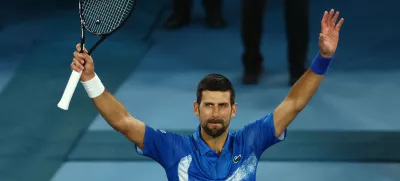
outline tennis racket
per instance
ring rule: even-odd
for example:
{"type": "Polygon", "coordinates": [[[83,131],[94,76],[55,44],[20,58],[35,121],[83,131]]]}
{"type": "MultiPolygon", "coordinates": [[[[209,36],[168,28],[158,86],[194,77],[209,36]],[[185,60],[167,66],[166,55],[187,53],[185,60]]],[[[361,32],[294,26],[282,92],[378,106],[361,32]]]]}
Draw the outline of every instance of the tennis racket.
{"type": "MultiPolygon", "coordinates": [[[[81,26],[81,53],[84,53],[85,45],[86,31],[101,37],[92,47],[88,52],[89,55],[109,36],[121,27],[126,21],[130,16],[132,11],[136,4],[136,0],[79,0],[79,10],[81,26]]],[[[57,105],[60,108],[64,110],[68,110],[70,103],[76,88],[81,76],[81,72],[72,71],[61,99],[57,105]]]]}

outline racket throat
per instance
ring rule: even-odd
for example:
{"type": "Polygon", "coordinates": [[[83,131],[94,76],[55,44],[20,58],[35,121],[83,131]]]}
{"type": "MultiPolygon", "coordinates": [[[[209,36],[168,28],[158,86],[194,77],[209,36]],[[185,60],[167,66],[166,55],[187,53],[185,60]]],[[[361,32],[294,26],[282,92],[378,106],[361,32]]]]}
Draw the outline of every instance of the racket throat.
{"type": "Polygon", "coordinates": [[[89,55],[91,55],[91,54],[97,47],[98,46],[107,38],[107,35],[103,35],[100,40],[97,41],[88,52],[89,55]]]}

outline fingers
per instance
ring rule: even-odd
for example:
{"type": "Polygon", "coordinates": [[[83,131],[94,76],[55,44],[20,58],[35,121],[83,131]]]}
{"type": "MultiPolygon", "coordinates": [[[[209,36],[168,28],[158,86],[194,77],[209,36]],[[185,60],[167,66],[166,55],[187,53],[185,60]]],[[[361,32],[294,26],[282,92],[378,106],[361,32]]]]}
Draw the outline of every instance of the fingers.
{"type": "Polygon", "coordinates": [[[339,32],[341,27],[342,27],[344,20],[344,18],[341,18],[337,25],[336,24],[335,30],[339,32]]]}
{"type": "Polygon", "coordinates": [[[323,29],[327,27],[328,17],[328,13],[329,12],[325,11],[323,17],[321,21],[321,28],[323,29]]]}
{"type": "Polygon", "coordinates": [[[88,59],[88,55],[84,53],[81,53],[77,51],[76,51],[73,53],[74,57],[75,58],[83,62],[81,63],[83,64],[86,62],[84,61],[88,59]]]}
{"type": "Polygon", "coordinates": [[[88,52],[85,48],[84,51],[84,53],[80,53],[81,51],[81,46],[82,45],[78,44],[76,46],[76,50],[77,51],[73,52],[73,60],[71,64],[71,69],[78,72],[82,72],[85,68],[85,66],[90,65],[88,66],[93,66],[93,61],[88,52]]]}
{"type": "Polygon", "coordinates": [[[330,21],[331,26],[334,27],[335,27],[335,25],[337,21],[339,16],[339,12],[337,11],[334,15],[332,19],[330,21]]]}
{"type": "MultiPolygon", "coordinates": [[[[81,52],[81,48],[82,48],[80,43],[79,42],[76,46],[76,51],[81,52]]],[[[84,53],[88,53],[88,52],[84,47],[84,53]]]]}
{"type": "Polygon", "coordinates": [[[327,26],[327,27],[332,28],[334,27],[334,24],[332,24],[332,19],[334,15],[335,11],[334,13],[334,9],[331,9],[328,14],[326,22],[327,26]]]}
{"type": "Polygon", "coordinates": [[[329,19],[328,17],[329,20],[332,19],[333,15],[334,17],[335,10],[332,8],[329,13],[329,19]]]}
{"type": "Polygon", "coordinates": [[[75,70],[76,69],[74,68],[79,69],[75,71],[82,71],[86,62],[86,60],[88,60],[87,56],[89,55],[80,53],[77,51],[76,50],[73,54],[74,56],[72,64],[71,64],[71,68],[75,70]],[[73,66],[74,64],[74,67],[72,67],[73,66]]]}
{"type": "Polygon", "coordinates": [[[76,58],[74,58],[72,63],[71,64],[71,69],[77,72],[80,72],[84,70],[84,66],[83,65],[82,60],[80,60],[76,58]]]}
{"type": "Polygon", "coordinates": [[[325,11],[323,17],[321,21],[321,27],[322,29],[327,28],[334,29],[338,31],[342,25],[344,20],[342,17],[339,22],[336,24],[337,21],[339,17],[339,12],[334,10],[335,9],[331,9],[329,12],[325,11]]]}
{"type": "MultiPolygon", "coordinates": [[[[344,21],[344,20],[342,17],[337,24],[336,22],[338,21],[339,16],[339,12],[338,11],[334,14],[333,18],[330,21],[330,26],[331,28],[337,30],[335,31],[340,31],[340,29],[344,21]]],[[[334,9],[332,9],[331,12],[333,12],[332,10],[334,9]]]]}

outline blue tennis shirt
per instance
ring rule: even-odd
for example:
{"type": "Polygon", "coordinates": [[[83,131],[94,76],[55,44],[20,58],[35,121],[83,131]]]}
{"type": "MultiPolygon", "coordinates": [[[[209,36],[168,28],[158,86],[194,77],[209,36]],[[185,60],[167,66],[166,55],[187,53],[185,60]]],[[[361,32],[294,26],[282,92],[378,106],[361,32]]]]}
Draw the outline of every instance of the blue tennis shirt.
{"type": "Polygon", "coordinates": [[[286,132],[278,138],[274,136],[275,130],[273,120],[273,114],[268,115],[248,124],[241,129],[234,132],[229,133],[221,154],[217,155],[216,151],[209,148],[200,135],[200,127],[198,127],[196,132],[192,135],[185,136],[162,130],[154,129],[146,125],[146,129],[144,139],[144,149],[142,150],[136,146],[136,151],[140,154],[148,157],[159,163],[165,170],[169,181],[217,181],[221,180],[230,181],[252,181],[256,180],[256,172],[259,159],[263,152],[269,147],[279,142],[285,138],[286,132]]]}

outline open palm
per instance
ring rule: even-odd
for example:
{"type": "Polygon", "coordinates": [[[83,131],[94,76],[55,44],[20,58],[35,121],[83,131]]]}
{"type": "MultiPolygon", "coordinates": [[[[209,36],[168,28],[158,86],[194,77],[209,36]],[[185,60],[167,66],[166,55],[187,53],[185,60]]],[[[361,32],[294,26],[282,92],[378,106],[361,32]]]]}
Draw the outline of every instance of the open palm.
{"type": "Polygon", "coordinates": [[[329,13],[325,10],[324,15],[321,21],[321,31],[319,39],[319,42],[320,52],[322,56],[327,58],[332,57],[336,50],[338,44],[339,36],[339,32],[344,20],[342,17],[338,23],[336,23],[338,19],[339,15],[339,12],[335,12],[332,8],[329,13]]]}

